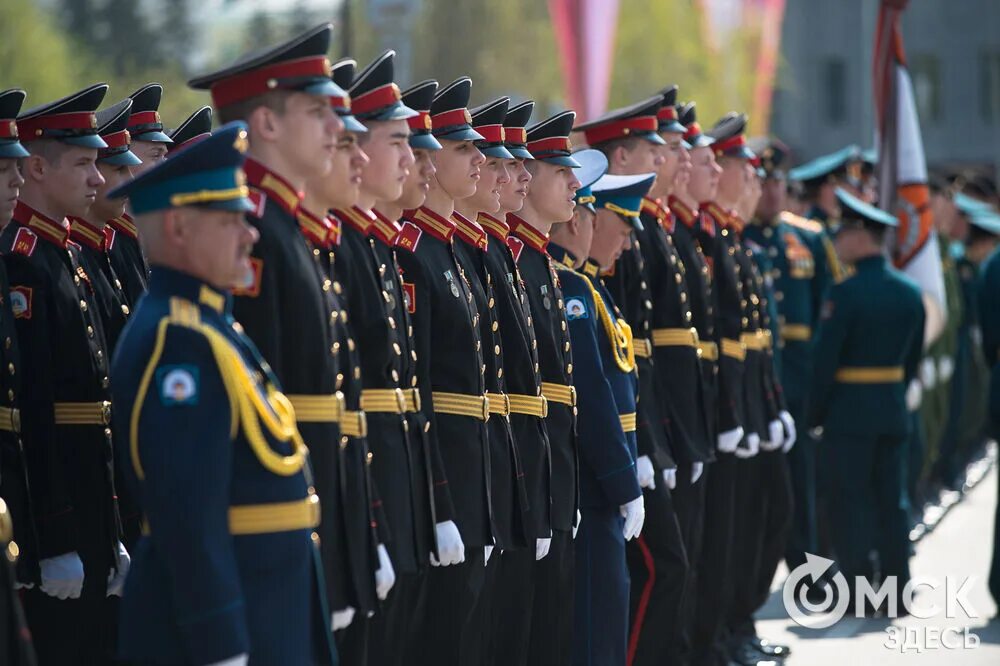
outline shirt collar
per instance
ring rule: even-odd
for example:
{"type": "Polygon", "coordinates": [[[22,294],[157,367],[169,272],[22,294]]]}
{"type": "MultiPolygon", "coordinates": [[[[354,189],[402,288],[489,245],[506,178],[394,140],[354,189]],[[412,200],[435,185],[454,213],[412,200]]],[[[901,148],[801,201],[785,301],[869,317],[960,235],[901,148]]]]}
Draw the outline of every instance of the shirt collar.
{"type": "Polygon", "coordinates": [[[466,243],[483,251],[487,250],[488,244],[488,237],[485,231],[476,223],[456,211],[452,216],[456,229],[456,235],[466,243]]]}
{"type": "Polygon", "coordinates": [[[548,236],[538,230],[518,216],[512,213],[508,213],[506,219],[512,233],[522,240],[527,245],[536,251],[544,254],[549,241],[548,236]]]}
{"type": "Polygon", "coordinates": [[[270,198],[274,200],[290,215],[295,216],[304,194],[300,193],[285,179],[270,170],[259,162],[251,158],[247,158],[244,165],[244,170],[246,174],[248,184],[252,187],[262,191],[270,198]]]}
{"type": "Polygon", "coordinates": [[[58,222],[51,219],[19,200],[16,205],[13,215],[13,219],[22,225],[28,227],[40,237],[49,242],[60,247],[66,247],[69,240],[69,222],[64,219],[58,222]]]}

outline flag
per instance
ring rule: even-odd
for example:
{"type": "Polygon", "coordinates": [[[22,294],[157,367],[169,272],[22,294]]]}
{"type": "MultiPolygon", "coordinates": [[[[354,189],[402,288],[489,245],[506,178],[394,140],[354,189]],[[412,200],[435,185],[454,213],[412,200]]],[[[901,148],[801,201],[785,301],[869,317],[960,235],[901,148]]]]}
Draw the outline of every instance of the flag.
{"type": "Polygon", "coordinates": [[[560,55],[567,103],[577,114],[577,122],[582,122],[596,118],[606,110],[609,97],[615,38],[619,5],[619,0],[548,0],[549,10],[560,55]]]}
{"type": "Polygon", "coordinates": [[[878,157],[876,172],[879,183],[879,203],[882,208],[895,213],[900,222],[892,249],[892,259],[897,268],[916,282],[922,291],[926,312],[925,345],[929,345],[942,334],[947,316],[945,289],[937,237],[934,233],[925,159],[912,82],[907,67],[899,20],[909,0],[882,0],[876,29],[873,65],[873,77],[878,157]]]}

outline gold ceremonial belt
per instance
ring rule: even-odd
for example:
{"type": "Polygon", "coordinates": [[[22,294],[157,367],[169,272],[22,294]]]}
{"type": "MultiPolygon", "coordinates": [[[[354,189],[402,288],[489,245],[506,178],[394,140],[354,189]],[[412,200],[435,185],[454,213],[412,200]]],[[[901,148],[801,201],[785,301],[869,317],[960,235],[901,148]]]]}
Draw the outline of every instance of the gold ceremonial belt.
{"type": "Polygon", "coordinates": [[[20,433],[21,428],[20,415],[20,409],[14,408],[0,407],[0,431],[16,433],[20,433]]]}
{"type": "Polygon", "coordinates": [[[678,346],[699,347],[699,338],[696,328],[664,328],[662,329],[654,329],[652,333],[652,340],[654,345],[658,347],[678,346]]]}
{"type": "Polygon", "coordinates": [[[434,412],[438,413],[472,417],[487,422],[491,411],[489,398],[485,395],[473,395],[434,391],[432,395],[434,402],[434,412]]]}
{"type": "MultiPolygon", "coordinates": [[[[315,528],[320,524],[320,508],[319,497],[312,493],[304,499],[285,502],[231,506],[228,511],[229,530],[232,535],[248,535],[263,534],[315,528]]],[[[150,532],[150,527],[144,518],[141,531],[147,536],[150,532]]]]}
{"type": "Polygon", "coordinates": [[[548,416],[548,402],[545,396],[541,395],[537,396],[533,396],[524,394],[508,394],[508,398],[510,407],[510,412],[514,414],[521,414],[544,418],[548,416]]]}
{"type": "Polygon", "coordinates": [[[489,408],[489,413],[507,417],[511,412],[509,397],[506,393],[499,393],[487,392],[486,396],[488,400],[489,408]]]}
{"type": "Polygon", "coordinates": [[[320,395],[286,395],[292,405],[298,422],[340,423],[341,434],[356,437],[364,437],[367,433],[367,424],[364,411],[351,411],[346,409],[344,395],[340,392],[332,394],[320,395]]]}
{"type": "Polygon", "coordinates": [[[890,367],[840,367],[835,374],[835,380],[840,383],[859,384],[880,384],[900,382],[904,380],[904,370],[900,365],[890,367]]]}
{"type": "Polygon", "coordinates": [[[54,402],[54,409],[55,423],[61,425],[101,425],[108,426],[111,422],[111,403],[107,401],[97,402],[54,402]]]}
{"type": "Polygon", "coordinates": [[[391,413],[400,414],[420,411],[420,398],[419,391],[415,388],[403,389],[397,388],[395,389],[363,389],[361,396],[361,407],[365,412],[378,413],[391,413]]]}
{"type": "Polygon", "coordinates": [[[717,361],[719,356],[719,349],[717,343],[710,341],[699,341],[698,346],[699,355],[703,359],[711,361],[717,361]]]}
{"type": "Polygon", "coordinates": [[[643,338],[641,339],[633,339],[633,344],[635,356],[639,358],[648,358],[652,357],[653,343],[650,339],[643,338]]]}
{"type": "Polygon", "coordinates": [[[618,414],[623,432],[627,433],[636,431],[637,427],[637,416],[635,412],[632,413],[618,414]]]}
{"type": "Polygon", "coordinates": [[[544,397],[549,401],[572,407],[577,406],[577,396],[575,386],[546,382],[542,382],[541,386],[544,397]]]}
{"type": "Polygon", "coordinates": [[[740,361],[744,361],[746,354],[746,348],[745,344],[737,340],[723,338],[721,341],[721,350],[722,354],[740,361]]]}
{"type": "Polygon", "coordinates": [[[783,324],[780,329],[780,334],[783,340],[792,341],[808,342],[812,336],[812,330],[809,325],[801,324],[783,324]]]}
{"type": "Polygon", "coordinates": [[[771,337],[768,331],[762,330],[758,330],[753,332],[741,333],[740,342],[744,345],[747,350],[758,351],[765,351],[771,348],[771,337]]]}

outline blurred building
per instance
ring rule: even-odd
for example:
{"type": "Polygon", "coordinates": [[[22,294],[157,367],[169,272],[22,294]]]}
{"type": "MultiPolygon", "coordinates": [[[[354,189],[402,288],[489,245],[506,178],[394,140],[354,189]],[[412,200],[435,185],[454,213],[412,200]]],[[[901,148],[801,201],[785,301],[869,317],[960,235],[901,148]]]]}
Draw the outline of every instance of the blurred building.
{"type": "MultiPolygon", "coordinates": [[[[903,37],[918,104],[927,159],[931,166],[978,166],[994,169],[1000,164],[1000,0],[914,0],[903,14],[903,37]]],[[[873,146],[874,118],[871,77],[873,46],[880,0],[787,0],[782,35],[782,58],[774,100],[770,131],[792,147],[799,162],[855,142],[863,147],[873,146]]]]}

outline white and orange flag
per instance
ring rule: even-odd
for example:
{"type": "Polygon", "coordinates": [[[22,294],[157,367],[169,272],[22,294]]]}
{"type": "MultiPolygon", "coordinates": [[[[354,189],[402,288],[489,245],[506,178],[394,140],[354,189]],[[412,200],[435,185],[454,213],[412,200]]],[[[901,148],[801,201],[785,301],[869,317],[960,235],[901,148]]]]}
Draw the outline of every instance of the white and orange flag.
{"type": "Polygon", "coordinates": [[[875,38],[873,69],[874,98],[876,109],[876,142],[879,157],[876,173],[878,177],[880,207],[895,214],[900,222],[893,249],[893,260],[897,268],[914,280],[922,290],[926,312],[925,345],[929,345],[941,335],[947,318],[946,296],[938,242],[933,226],[925,158],[912,82],[907,67],[899,20],[909,0],[882,0],[875,38]]]}

